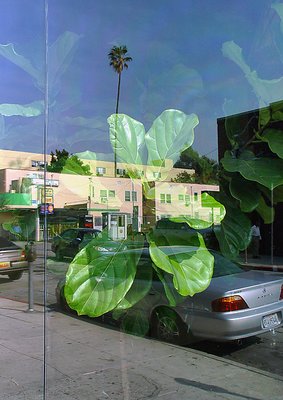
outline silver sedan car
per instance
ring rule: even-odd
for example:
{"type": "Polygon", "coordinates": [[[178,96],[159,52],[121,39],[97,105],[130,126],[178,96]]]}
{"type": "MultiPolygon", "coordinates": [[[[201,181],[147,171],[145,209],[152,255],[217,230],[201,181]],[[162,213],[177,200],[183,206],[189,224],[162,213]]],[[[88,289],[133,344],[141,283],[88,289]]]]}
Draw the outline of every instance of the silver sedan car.
{"type": "MultiPolygon", "coordinates": [[[[139,261],[138,270],[146,268],[153,268],[153,278],[151,288],[145,297],[129,310],[127,317],[131,316],[135,321],[140,314],[144,316],[148,323],[148,332],[155,338],[177,344],[186,344],[192,341],[204,339],[222,342],[242,339],[276,329],[283,325],[283,274],[261,271],[247,271],[237,264],[228,260],[216,252],[212,252],[214,259],[214,271],[210,284],[206,290],[193,296],[182,297],[176,293],[178,299],[176,307],[170,306],[164,288],[153,267],[148,248],[144,248],[139,261]]],[[[163,253],[173,256],[188,252],[187,246],[161,246],[163,253]]],[[[66,306],[64,296],[64,281],[57,286],[57,301],[66,306]]],[[[174,290],[171,274],[164,273],[169,284],[172,294],[174,290]]],[[[125,250],[130,253],[136,250],[125,250]]]]}
{"type": "MultiPolygon", "coordinates": [[[[245,270],[238,265],[226,259],[217,253],[213,252],[215,262],[213,276],[209,286],[206,290],[191,297],[187,297],[174,308],[168,307],[168,303],[165,298],[158,295],[158,302],[154,302],[154,297],[161,292],[158,281],[154,282],[153,289],[149,295],[151,299],[150,322],[152,335],[162,340],[183,344],[195,339],[204,339],[222,342],[227,341],[232,341],[254,336],[279,327],[283,325],[283,274],[261,271],[245,270]]],[[[185,247],[174,246],[174,252],[185,252],[185,247]]],[[[172,253],[172,246],[168,252],[172,253]]],[[[162,249],[166,253],[166,248],[162,249]]]]}

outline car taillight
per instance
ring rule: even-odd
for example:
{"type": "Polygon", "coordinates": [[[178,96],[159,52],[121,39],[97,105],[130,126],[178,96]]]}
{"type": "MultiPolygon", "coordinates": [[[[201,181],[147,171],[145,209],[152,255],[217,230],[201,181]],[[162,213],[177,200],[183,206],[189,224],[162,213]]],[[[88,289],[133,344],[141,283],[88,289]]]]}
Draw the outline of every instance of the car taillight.
{"type": "Polygon", "coordinates": [[[216,312],[228,312],[240,310],[249,308],[248,306],[242,297],[238,295],[234,295],[236,296],[230,296],[217,299],[212,302],[212,310],[216,312]]]}
{"type": "Polygon", "coordinates": [[[283,300],[283,283],[281,286],[281,290],[279,300],[283,300]]]}
{"type": "Polygon", "coordinates": [[[25,251],[23,250],[22,249],[21,255],[21,259],[25,259],[26,257],[25,251]]]}

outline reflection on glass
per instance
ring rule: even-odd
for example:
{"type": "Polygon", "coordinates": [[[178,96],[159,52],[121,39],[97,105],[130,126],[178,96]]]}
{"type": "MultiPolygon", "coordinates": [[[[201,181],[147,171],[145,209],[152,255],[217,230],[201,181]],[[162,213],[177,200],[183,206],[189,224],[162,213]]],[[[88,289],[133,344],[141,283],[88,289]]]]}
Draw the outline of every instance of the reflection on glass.
{"type": "MultiPolygon", "coordinates": [[[[172,343],[185,344],[207,339],[209,350],[223,348],[209,341],[237,341],[262,334],[263,342],[269,343],[269,332],[275,332],[270,343],[278,350],[270,354],[257,338],[245,342],[245,352],[236,352],[238,358],[253,353],[254,366],[282,375],[282,363],[276,361],[276,354],[282,353],[278,338],[282,330],[283,282],[279,273],[282,268],[282,114],[282,1],[235,2],[228,5],[223,1],[139,2],[121,1],[118,8],[114,1],[28,0],[12,0],[1,3],[0,89],[0,240],[1,316],[5,322],[2,335],[5,371],[2,396],[47,397],[108,398],[164,397],[183,392],[184,399],[192,397],[191,390],[211,390],[216,370],[223,377],[219,361],[212,359],[204,373],[193,380],[194,371],[184,358],[191,350],[174,347],[174,355],[164,343],[140,338],[146,335],[172,343]],[[34,261],[28,256],[32,241],[38,257],[34,261]],[[175,364],[178,377],[174,381],[168,368],[175,364]],[[159,378],[161,368],[168,378],[165,386],[159,378]],[[25,312],[33,302],[34,312],[25,312]],[[257,360],[262,353],[265,363],[257,360]]],[[[232,379],[213,386],[216,393],[245,395],[253,389],[252,397],[279,398],[282,393],[277,380],[247,369],[240,388],[232,379]]],[[[196,364],[203,358],[200,352],[196,364]]]]}

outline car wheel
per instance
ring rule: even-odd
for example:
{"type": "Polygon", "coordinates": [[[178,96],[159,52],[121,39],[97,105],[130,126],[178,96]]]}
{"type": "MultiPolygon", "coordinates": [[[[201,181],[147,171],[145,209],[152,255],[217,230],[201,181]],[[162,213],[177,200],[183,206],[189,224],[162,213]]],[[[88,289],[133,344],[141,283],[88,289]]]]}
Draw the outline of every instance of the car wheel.
{"type": "Polygon", "coordinates": [[[60,306],[62,310],[63,311],[69,314],[76,314],[76,311],[69,307],[69,306],[66,300],[64,295],[62,294],[61,293],[60,306]]]}
{"type": "Polygon", "coordinates": [[[65,258],[64,257],[62,253],[59,249],[56,249],[55,254],[56,260],[61,261],[65,258]]]}
{"type": "Polygon", "coordinates": [[[154,311],[151,318],[151,336],[152,336],[162,341],[179,345],[184,345],[190,343],[190,336],[188,332],[188,328],[179,315],[173,310],[167,307],[163,307],[155,310],[154,311]]]}
{"type": "Polygon", "coordinates": [[[14,271],[16,272],[12,272],[8,274],[9,279],[12,280],[18,280],[22,277],[23,273],[23,271],[14,271]]]}

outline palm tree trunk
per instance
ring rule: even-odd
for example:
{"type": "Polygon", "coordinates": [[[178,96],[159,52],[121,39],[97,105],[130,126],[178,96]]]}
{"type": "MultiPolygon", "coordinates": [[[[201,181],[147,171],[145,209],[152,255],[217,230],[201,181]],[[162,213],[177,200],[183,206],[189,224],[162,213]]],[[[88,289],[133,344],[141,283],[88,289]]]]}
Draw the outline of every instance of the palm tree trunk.
{"type": "Polygon", "coordinates": [[[118,75],[118,81],[117,94],[116,109],[116,114],[118,114],[119,104],[120,91],[121,77],[121,71],[118,75]]]}
{"type": "Polygon", "coordinates": [[[116,110],[116,121],[115,132],[114,149],[114,176],[117,177],[117,156],[116,152],[117,140],[117,116],[119,108],[120,87],[121,81],[121,71],[118,75],[118,84],[117,93],[116,110]]]}

